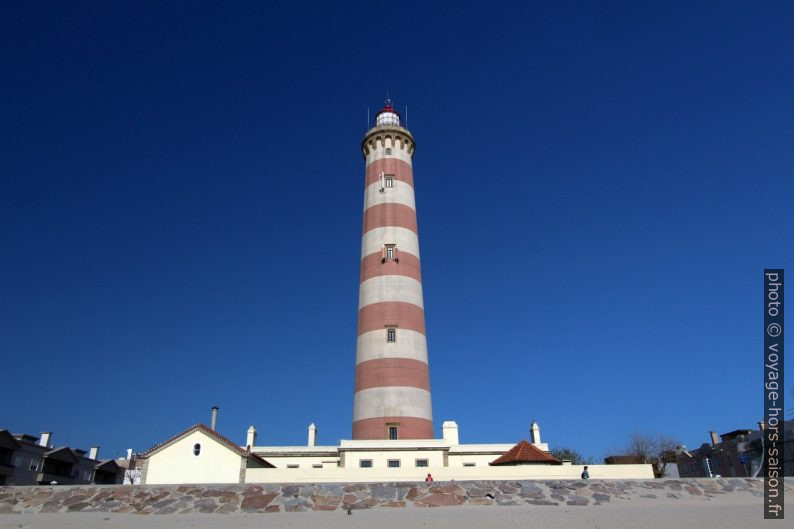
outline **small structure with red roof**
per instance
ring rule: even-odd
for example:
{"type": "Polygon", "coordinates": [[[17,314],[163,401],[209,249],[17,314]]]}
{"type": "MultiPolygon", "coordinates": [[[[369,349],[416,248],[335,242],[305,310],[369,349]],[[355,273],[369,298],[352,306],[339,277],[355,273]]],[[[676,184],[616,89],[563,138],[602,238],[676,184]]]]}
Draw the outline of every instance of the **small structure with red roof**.
{"type": "Polygon", "coordinates": [[[550,465],[560,465],[563,463],[558,460],[547,452],[541,450],[524,440],[521,441],[497,459],[488,464],[492,466],[507,465],[529,465],[533,464],[550,465]]]}

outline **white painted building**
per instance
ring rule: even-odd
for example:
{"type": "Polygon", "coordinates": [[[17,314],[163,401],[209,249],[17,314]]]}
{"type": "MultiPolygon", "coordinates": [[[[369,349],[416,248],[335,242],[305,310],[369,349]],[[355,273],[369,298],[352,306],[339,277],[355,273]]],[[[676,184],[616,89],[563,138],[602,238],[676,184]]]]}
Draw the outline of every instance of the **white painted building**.
{"type": "MultiPolygon", "coordinates": [[[[238,446],[209,427],[200,424],[193,426],[142,454],[142,482],[148,484],[205,483],[291,483],[423,481],[429,472],[436,481],[468,480],[577,479],[584,467],[556,460],[548,455],[548,444],[539,442],[540,428],[534,421],[530,430],[534,443],[504,444],[460,444],[457,424],[448,420],[443,427],[443,439],[343,440],[337,445],[316,445],[317,429],[313,423],[308,429],[308,443],[304,446],[268,446],[256,444],[256,428],[248,428],[245,446],[238,446]],[[516,450],[520,446],[531,455],[526,459],[493,464],[516,450]]],[[[653,479],[651,465],[589,465],[589,472],[592,479],[653,479]]]]}

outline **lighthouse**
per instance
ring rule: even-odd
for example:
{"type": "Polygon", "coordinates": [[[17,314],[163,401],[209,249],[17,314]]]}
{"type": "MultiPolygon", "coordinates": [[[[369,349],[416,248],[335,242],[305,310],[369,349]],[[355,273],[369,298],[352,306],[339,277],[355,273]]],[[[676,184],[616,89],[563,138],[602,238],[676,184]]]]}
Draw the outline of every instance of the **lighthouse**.
{"type": "Polygon", "coordinates": [[[385,106],[376,114],[374,126],[365,133],[361,146],[365,160],[364,207],[362,237],[353,428],[353,440],[430,439],[434,438],[417,223],[412,163],[415,146],[412,134],[401,125],[400,115],[387,99],[385,106]]]}

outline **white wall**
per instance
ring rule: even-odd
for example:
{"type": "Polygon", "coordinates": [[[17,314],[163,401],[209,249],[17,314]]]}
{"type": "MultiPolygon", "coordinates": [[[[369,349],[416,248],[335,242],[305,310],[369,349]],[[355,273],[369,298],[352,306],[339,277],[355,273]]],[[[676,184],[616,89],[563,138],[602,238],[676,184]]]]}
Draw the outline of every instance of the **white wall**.
{"type": "MultiPolygon", "coordinates": [[[[410,467],[394,468],[377,467],[364,469],[355,467],[343,468],[303,469],[249,469],[246,475],[246,483],[283,483],[362,482],[423,481],[428,472],[432,473],[436,482],[456,480],[521,480],[544,479],[579,479],[584,466],[578,465],[522,465],[520,466],[484,466],[457,468],[434,466],[423,468],[410,467]]],[[[589,465],[590,479],[654,479],[651,465],[589,465]]]]}
{"type": "Polygon", "coordinates": [[[195,431],[184,438],[148,457],[148,468],[146,474],[146,484],[205,483],[238,483],[242,456],[235,453],[227,447],[201,431],[195,431]],[[199,456],[194,456],[194,446],[197,442],[202,446],[199,456]]]}

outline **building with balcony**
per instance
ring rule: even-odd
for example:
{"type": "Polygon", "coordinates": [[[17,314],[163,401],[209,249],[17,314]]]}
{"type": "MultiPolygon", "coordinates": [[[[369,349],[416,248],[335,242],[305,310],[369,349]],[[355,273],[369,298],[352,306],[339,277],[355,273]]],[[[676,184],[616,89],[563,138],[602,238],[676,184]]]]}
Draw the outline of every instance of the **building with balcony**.
{"type": "Polygon", "coordinates": [[[88,453],[84,450],[71,448],[66,446],[56,447],[51,446],[52,432],[43,432],[40,437],[26,434],[13,434],[4,429],[0,431],[0,486],[23,485],[40,485],[113,484],[121,482],[122,471],[114,460],[98,460],[99,447],[92,447],[88,453]]]}

